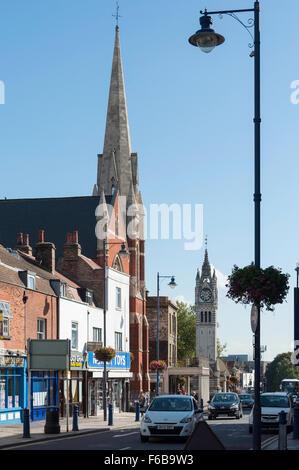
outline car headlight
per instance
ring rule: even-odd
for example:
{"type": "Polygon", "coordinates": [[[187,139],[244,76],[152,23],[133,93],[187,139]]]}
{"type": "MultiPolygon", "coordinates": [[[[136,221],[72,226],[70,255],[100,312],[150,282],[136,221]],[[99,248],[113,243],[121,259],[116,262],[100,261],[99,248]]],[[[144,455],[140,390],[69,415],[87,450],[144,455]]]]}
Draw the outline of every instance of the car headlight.
{"type": "Polygon", "coordinates": [[[144,422],[147,423],[151,423],[152,422],[149,416],[145,415],[143,419],[144,422]]]}
{"type": "Polygon", "coordinates": [[[215,409],[215,406],[211,404],[208,406],[208,409],[215,409]]]}
{"type": "Polygon", "coordinates": [[[238,408],[238,404],[234,404],[229,408],[233,409],[237,409],[238,408]]]}
{"type": "Polygon", "coordinates": [[[192,416],[188,416],[184,418],[179,422],[183,423],[187,423],[192,421],[192,416]]]}

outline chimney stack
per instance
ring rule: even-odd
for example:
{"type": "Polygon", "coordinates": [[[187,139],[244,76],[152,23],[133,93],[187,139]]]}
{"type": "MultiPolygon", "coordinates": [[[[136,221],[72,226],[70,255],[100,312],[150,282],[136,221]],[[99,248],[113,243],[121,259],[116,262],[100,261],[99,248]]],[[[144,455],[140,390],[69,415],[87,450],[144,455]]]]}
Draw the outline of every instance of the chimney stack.
{"type": "Polygon", "coordinates": [[[15,249],[23,252],[29,255],[32,255],[32,249],[29,243],[29,236],[28,234],[18,233],[17,238],[17,245],[15,248],[15,249]]]}
{"type": "Polygon", "coordinates": [[[78,231],[74,231],[73,233],[68,233],[66,243],[64,244],[63,251],[63,257],[65,260],[70,259],[74,259],[79,258],[77,257],[81,255],[81,246],[78,241],[78,231]]]}
{"type": "Polygon", "coordinates": [[[44,230],[39,230],[38,235],[38,242],[35,246],[35,257],[37,262],[40,262],[40,266],[52,273],[56,272],[55,271],[55,253],[56,249],[54,244],[50,242],[44,242],[44,230]]]}

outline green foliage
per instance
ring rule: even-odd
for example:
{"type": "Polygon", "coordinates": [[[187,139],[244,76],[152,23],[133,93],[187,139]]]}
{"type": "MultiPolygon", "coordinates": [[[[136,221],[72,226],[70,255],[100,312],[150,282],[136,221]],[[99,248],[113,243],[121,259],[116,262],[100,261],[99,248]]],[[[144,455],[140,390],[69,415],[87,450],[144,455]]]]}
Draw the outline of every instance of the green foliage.
{"type": "Polygon", "coordinates": [[[267,391],[279,391],[280,389],[279,387],[282,380],[286,378],[292,378],[299,379],[299,373],[298,369],[294,365],[291,360],[291,352],[287,352],[289,353],[284,353],[277,355],[273,361],[268,365],[266,371],[267,387],[267,391]]]}
{"type": "Polygon", "coordinates": [[[183,361],[189,358],[192,358],[196,356],[196,319],[195,308],[184,302],[177,302],[178,309],[177,316],[177,355],[178,361],[183,361]]]}
{"type": "Polygon", "coordinates": [[[220,357],[224,355],[222,354],[226,351],[227,347],[227,343],[221,344],[220,340],[217,337],[217,357],[220,358],[222,358],[220,357]]]}

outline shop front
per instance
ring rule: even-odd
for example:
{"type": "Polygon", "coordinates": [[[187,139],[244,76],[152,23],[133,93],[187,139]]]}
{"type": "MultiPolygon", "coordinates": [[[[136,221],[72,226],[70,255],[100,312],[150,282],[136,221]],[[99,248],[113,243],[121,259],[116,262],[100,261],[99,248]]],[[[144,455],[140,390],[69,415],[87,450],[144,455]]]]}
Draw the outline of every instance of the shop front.
{"type": "Polygon", "coordinates": [[[62,371],[60,374],[59,385],[59,407],[61,416],[67,416],[67,406],[69,406],[69,416],[73,416],[74,405],[78,406],[79,415],[85,415],[86,417],[88,391],[87,388],[87,380],[86,357],[83,353],[76,351],[72,351],[70,358],[70,372],[66,371],[62,371]]]}
{"type": "MultiPolygon", "coordinates": [[[[114,359],[106,364],[107,370],[107,403],[113,403],[114,409],[120,412],[129,410],[129,395],[130,393],[129,384],[132,374],[130,371],[130,353],[119,352],[114,359]]],[[[103,409],[103,373],[104,363],[95,359],[94,352],[90,351],[88,354],[88,368],[89,372],[88,377],[88,389],[89,399],[88,397],[89,413],[90,416],[97,416],[103,409]]]]}
{"type": "Polygon", "coordinates": [[[4,351],[2,355],[0,352],[0,425],[5,425],[22,422],[23,416],[23,410],[26,406],[26,359],[24,356],[12,355],[4,351]]]}

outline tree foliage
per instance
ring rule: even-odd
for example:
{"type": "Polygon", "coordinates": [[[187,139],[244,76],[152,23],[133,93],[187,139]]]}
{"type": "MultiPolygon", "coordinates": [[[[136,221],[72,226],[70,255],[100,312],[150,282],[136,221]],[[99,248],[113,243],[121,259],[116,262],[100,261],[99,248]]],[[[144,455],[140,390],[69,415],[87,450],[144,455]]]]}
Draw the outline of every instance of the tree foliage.
{"type": "Polygon", "coordinates": [[[282,380],[286,378],[292,378],[299,379],[299,373],[298,369],[294,365],[291,360],[291,352],[286,353],[282,353],[276,356],[272,362],[268,365],[266,371],[267,387],[267,391],[279,391],[280,389],[279,387],[282,380]]]}
{"type": "Polygon", "coordinates": [[[177,317],[177,357],[179,361],[183,361],[189,358],[192,358],[196,356],[196,318],[195,307],[179,300],[177,303],[178,308],[177,317]]]}

